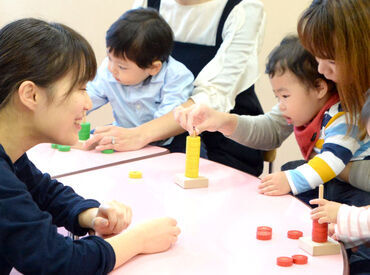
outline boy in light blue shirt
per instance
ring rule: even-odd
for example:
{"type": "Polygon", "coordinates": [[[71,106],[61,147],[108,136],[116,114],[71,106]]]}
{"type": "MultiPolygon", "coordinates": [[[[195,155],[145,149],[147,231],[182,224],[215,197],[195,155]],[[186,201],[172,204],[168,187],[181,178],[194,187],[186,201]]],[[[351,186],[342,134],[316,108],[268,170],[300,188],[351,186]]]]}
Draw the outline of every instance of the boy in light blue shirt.
{"type": "MultiPolygon", "coordinates": [[[[127,11],[109,28],[106,34],[106,40],[107,56],[99,68],[95,79],[87,84],[87,91],[92,101],[93,105],[91,112],[110,102],[112,107],[114,119],[113,125],[125,128],[133,128],[159,117],[169,112],[174,108],[187,100],[192,93],[194,77],[190,71],[181,63],[170,57],[173,43],[173,34],[171,28],[155,10],[150,9],[136,9],[127,11]]],[[[171,139],[162,144],[169,144],[171,139]]]]}

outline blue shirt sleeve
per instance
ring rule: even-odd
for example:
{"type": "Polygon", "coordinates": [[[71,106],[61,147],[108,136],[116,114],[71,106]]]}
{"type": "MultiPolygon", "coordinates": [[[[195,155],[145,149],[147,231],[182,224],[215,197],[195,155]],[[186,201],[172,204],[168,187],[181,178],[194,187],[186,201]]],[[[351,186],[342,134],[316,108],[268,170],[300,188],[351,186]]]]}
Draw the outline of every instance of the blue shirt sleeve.
{"type": "Polygon", "coordinates": [[[193,83],[194,79],[193,75],[190,70],[187,69],[186,66],[181,63],[170,57],[167,70],[164,79],[162,90],[162,101],[158,107],[154,114],[154,118],[160,117],[168,113],[181,104],[188,100],[188,99],[192,94],[194,88],[193,83]]]}
{"type": "Polygon", "coordinates": [[[93,80],[88,82],[86,88],[93,105],[91,109],[86,113],[89,113],[94,110],[95,110],[108,103],[110,101],[109,100],[106,94],[107,89],[110,89],[110,86],[105,77],[104,77],[107,60],[105,59],[102,63],[102,64],[99,68],[95,77],[93,80]]]}
{"type": "Polygon", "coordinates": [[[194,78],[190,70],[184,65],[171,57],[170,56],[168,62],[164,62],[159,73],[136,85],[124,85],[118,82],[112,75],[108,68],[108,59],[106,58],[102,63],[94,80],[88,83],[87,88],[88,93],[93,103],[92,111],[109,102],[112,108],[114,120],[113,125],[126,128],[136,127],[164,115],[169,112],[177,106],[185,102],[191,96],[193,89],[193,82],[194,78]]]}

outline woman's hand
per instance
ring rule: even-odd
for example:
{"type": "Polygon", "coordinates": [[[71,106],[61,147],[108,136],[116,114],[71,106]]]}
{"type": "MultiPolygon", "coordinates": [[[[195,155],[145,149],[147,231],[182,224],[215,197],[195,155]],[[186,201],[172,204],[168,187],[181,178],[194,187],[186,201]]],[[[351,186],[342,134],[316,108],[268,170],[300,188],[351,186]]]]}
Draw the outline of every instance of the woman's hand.
{"type": "Polygon", "coordinates": [[[213,109],[205,105],[194,104],[189,107],[185,108],[181,106],[174,109],[174,115],[175,119],[184,129],[188,131],[191,136],[195,130],[195,134],[197,135],[204,131],[212,131],[210,132],[219,131],[226,135],[231,135],[234,131],[237,125],[237,116],[227,113],[220,112],[213,109]]]}
{"type": "Polygon", "coordinates": [[[105,204],[101,204],[99,208],[91,208],[86,210],[79,215],[79,222],[81,227],[90,228],[94,230],[97,234],[102,236],[107,235],[118,234],[129,226],[131,222],[132,216],[132,212],[130,207],[116,201],[112,201],[105,204]]]}
{"type": "Polygon", "coordinates": [[[147,254],[150,253],[162,252],[170,248],[177,240],[178,236],[181,232],[179,228],[175,219],[166,217],[167,218],[160,218],[154,219],[136,226],[133,230],[136,230],[138,235],[141,242],[141,253],[147,254]]]}
{"type": "Polygon", "coordinates": [[[162,252],[168,250],[177,240],[180,230],[177,226],[177,222],[172,218],[164,217],[166,218],[159,218],[148,221],[133,227],[132,227],[121,234],[116,235],[110,238],[105,239],[112,246],[116,256],[116,268],[126,262],[137,254],[145,254],[162,252]]]}
{"type": "Polygon", "coordinates": [[[147,145],[146,141],[144,139],[144,133],[142,133],[140,127],[130,128],[124,128],[116,126],[104,126],[96,128],[94,135],[90,139],[86,141],[84,145],[86,149],[91,149],[95,148],[96,151],[101,151],[109,149],[113,149],[116,151],[126,151],[137,150],[142,148],[147,145]]]}

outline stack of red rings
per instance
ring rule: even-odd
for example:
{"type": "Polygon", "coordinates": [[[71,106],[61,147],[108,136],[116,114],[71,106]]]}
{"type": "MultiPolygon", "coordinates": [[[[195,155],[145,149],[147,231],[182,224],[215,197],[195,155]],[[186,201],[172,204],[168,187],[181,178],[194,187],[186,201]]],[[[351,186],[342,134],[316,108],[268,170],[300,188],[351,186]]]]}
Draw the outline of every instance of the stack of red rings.
{"type": "Polygon", "coordinates": [[[258,228],[257,226],[257,231],[256,238],[259,240],[271,240],[272,236],[272,228],[267,226],[259,226],[258,228]]]}
{"type": "Polygon", "coordinates": [[[312,241],[320,243],[323,243],[327,241],[328,231],[328,223],[326,223],[320,224],[316,218],[314,221],[313,219],[312,236],[312,241]]]}
{"type": "Polygon", "coordinates": [[[298,230],[289,230],[287,234],[288,238],[293,239],[298,239],[303,236],[303,232],[298,230]]]}
{"type": "Polygon", "coordinates": [[[293,265],[293,258],[289,257],[281,256],[283,257],[278,257],[277,260],[276,264],[283,267],[288,267],[293,265]]]}

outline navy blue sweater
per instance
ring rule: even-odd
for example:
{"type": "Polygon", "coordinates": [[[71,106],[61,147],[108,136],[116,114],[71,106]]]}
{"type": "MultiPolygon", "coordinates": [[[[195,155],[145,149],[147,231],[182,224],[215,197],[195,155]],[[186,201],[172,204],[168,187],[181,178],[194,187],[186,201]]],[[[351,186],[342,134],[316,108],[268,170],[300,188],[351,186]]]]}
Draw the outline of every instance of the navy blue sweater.
{"type": "Polygon", "coordinates": [[[112,270],[115,264],[115,255],[112,247],[100,237],[90,236],[77,241],[72,240],[57,233],[57,227],[63,226],[76,235],[85,235],[88,231],[78,225],[78,214],[89,208],[98,207],[99,203],[94,200],[86,200],[76,194],[72,188],[64,186],[59,182],[51,179],[49,175],[41,173],[28,158],[26,153],[13,164],[0,144],[0,274],[9,274],[12,267],[25,274],[105,274],[112,270]]]}

